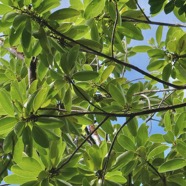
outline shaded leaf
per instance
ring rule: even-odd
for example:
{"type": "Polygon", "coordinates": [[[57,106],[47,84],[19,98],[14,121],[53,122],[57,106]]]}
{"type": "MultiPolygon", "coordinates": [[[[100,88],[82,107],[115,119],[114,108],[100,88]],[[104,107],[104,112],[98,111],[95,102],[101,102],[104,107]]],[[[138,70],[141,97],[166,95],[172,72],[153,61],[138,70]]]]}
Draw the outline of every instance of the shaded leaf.
{"type": "Polygon", "coordinates": [[[80,71],[82,72],[77,72],[72,76],[75,80],[82,81],[87,81],[97,78],[99,75],[100,74],[94,71],[80,71]]]}
{"type": "Polygon", "coordinates": [[[39,127],[35,125],[34,125],[32,129],[32,135],[36,143],[45,148],[48,148],[49,146],[49,141],[48,137],[44,131],[39,127]]]}
{"type": "Polygon", "coordinates": [[[56,11],[49,16],[49,19],[54,20],[62,20],[78,16],[79,14],[80,16],[80,12],[78,10],[71,8],[63,8],[65,9],[61,9],[56,11]]]}

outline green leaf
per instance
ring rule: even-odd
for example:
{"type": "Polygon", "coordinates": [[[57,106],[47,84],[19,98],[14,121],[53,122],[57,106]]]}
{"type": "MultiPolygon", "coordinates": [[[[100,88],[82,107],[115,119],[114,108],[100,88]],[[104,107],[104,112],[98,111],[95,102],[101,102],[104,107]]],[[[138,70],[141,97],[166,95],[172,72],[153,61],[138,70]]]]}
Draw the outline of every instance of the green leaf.
{"type": "Polygon", "coordinates": [[[32,134],[33,138],[37,144],[38,144],[42,147],[47,148],[49,147],[49,141],[48,137],[44,131],[39,127],[35,125],[34,125],[32,129],[32,134]]]}
{"type": "Polygon", "coordinates": [[[23,30],[21,40],[23,48],[28,49],[29,45],[30,47],[31,38],[32,36],[31,35],[32,29],[30,20],[27,20],[25,27],[23,30]]]}
{"type": "Polygon", "coordinates": [[[186,157],[186,143],[182,141],[178,140],[180,141],[177,141],[176,146],[177,151],[181,154],[179,155],[182,155],[185,159],[186,157]]]}
{"type": "Polygon", "coordinates": [[[127,125],[128,128],[130,132],[134,137],[137,136],[137,132],[138,122],[136,118],[133,118],[132,121],[131,119],[127,125]]]}
{"type": "Polygon", "coordinates": [[[147,51],[152,49],[152,47],[144,45],[140,45],[142,46],[136,46],[132,47],[131,51],[132,50],[134,52],[147,52],[147,51]]]}
{"type": "Polygon", "coordinates": [[[14,116],[14,108],[10,97],[9,92],[5,91],[7,90],[1,89],[0,92],[0,103],[5,111],[9,116],[14,116]]]}
{"type": "Polygon", "coordinates": [[[117,170],[123,167],[131,161],[132,161],[134,157],[134,153],[132,151],[128,151],[121,154],[122,155],[117,156],[115,164],[114,163],[113,167],[111,167],[112,172],[113,170],[117,170]]]}
{"type": "Polygon", "coordinates": [[[1,118],[0,121],[0,134],[3,134],[5,132],[9,132],[15,125],[17,121],[15,118],[11,117],[3,117],[5,118],[1,118]]]}
{"type": "Polygon", "coordinates": [[[6,176],[4,179],[5,182],[9,184],[19,184],[20,185],[27,182],[32,181],[34,181],[38,178],[30,178],[22,177],[18,175],[12,174],[13,175],[6,176]]]}
{"type": "Polygon", "coordinates": [[[45,101],[49,90],[48,89],[46,86],[45,88],[41,88],[37,94],[36,95],[33,101],[33,110],[36,112],[42,105],[45,101]]]}
{"type": "Polygon", "coordinates": [[[78,10],[71,8],[63,8],[65,9],[61,9],[56,11],[49,16],[49,19],[54,20],[62,20],[67,19],[78,16],[79,14],[80,16],[80,12],[78,10]]]}
{"type": "Polygon", "coordinates": [[[138,40],[142,40],[144,39],[141,31],[138,27],[131,23],[125,23],[127,22],[123,23],[123,26],[118,26],[117,28],[118,32],[119,32],[124,35],[132,39],[138,40]]]}
{"type": "Polygon", "coordinates": [[[82,10],[84,8],[83,4],[81,0],[70,0],[70,4],[72,8],[79,10],[82,10]]]}
{"type": "Polygon", "coordinates": [[[87,39],[79,39],[81,40],[76,40],[77,42],[85,46],[86,49],[86,46],[92,49],[97,51],[101,51],[102,49],[102,45],[99,43],[95,41],[87,39]]]}
{"type": "Polygon", "coordinates": [[[185,159],[172,159],[174,160],[170,160],[164,163],[160,166],[158,170],[160,173],[164,173],[165,172],[177,170],[182,168],[186,166],[186,162],[185,159]]]}
{"type": "Polygon", "coordinates": [[[99,75],[100,74],[94,71],[80,71],[82,72],[77,72],[71,77],[74,78],[75,80],[82,81],[87,81],[97,78],[99,75]]]}
{"type": "Polygon", "coordinates": [[[111,83],[109,85],[109,91],[113,99],[119,104],[124,107],[125,105],[125,98],[123,94],[122,89],[119,84],[115,84],[111,83]]]}
{"type": "Polygon", "coordinates": [[[100,0],[102,1],[98,0],[92,0],[88,5],[85,10],[84,15],[85,18],[88,19],[93,18],[99,15],[103,11],[105,4],[105,0],[100,0]]]}
{"type": "MultiPolygon", "coordinates": [[[[19,163],[22,159],[22,157],[24,149],[24,145],[21,137],[19,138],[18,139],[18,140],[15,145],[14,148],[13,156],[13,160],[17,163],[19,163]]],[[[13,171],[12,168],[11,171],[13,171]]]]}
{"type": "Polygon", "coordinates": [[[60,4],[59,0],[52,0],[42,1],[42,3],[39,1],[41,0],[37,1],[35,1],[35,7],[37,2],[38,2],[39,5],[37,5],[39,7],[35,10],[38,10],[36,11],[43,14],[46,13],[48,11],[50,11],[60,5],[60,4]]]}
{"type": "Polygon", "coordinates": [[[113,71],[115,67],[114,65],[111,65],[107,67],[103,72],[101,76],[101,80],[99,81],[102,83],[107,80],[110,75],[113,71]]]}
{"type": "Polygon", "coordinates": [[[76,45],[70,49],[67,55],[67,65],[66,63],[68,70],[69,72],[75,65],[75,63],[77,59],[79,52],[79,50],[80,46],[78,45],[76,45]]]}
{"type": "Polygon", "coordinates": [[[135,151],[136,149],[134,142],[128,137],[124,135],[120,135],[117,140],[118,140],[118,143],[125,149],[131,151],[135,151]]]}
{"type": "Polygon", "coordinates": [[[165,13],[168,14],[173,11],[175,4],[176,3],[172,0],[170,1],[165,5],[164,10],[165,13]]]}
{"type": "Polygon", "coordinates": [[[138,130],[137,141],[138,146],[142,146],[145,145],[146,141],[147,143],[148,137],[148,128],[146,124],[145,123],[141,125],[138,130]]]}
{"type": "Polygon", "coordinates": [[[184,34],[179,40],[178,42],[176,51],[178,55],[180,55],[185,54],[186,50],[186,34],[184,34]]]}
{"type": "MultiPolygon", "coordinates": [[[[175,128],[176,130],[177,128],[178,134],[184,133],[184,130],[186,121],[185,112],[184,112],[180,114],[176,121],[175,128]]],[[[177,133],[176,134],[177,136],[177,133]]]]}
{"type": "Polygon", "coordinates": [[[156,31],[156,41],[158,45],[160,45],[162,37],[163,31],[163,26],[158,26],[158,27],[156,31]]]}
{"type": "Polygon", "coordinates": [[[77,119],[77,123],[81,125],[90,125],[94,123],[93,120],[85,116],[75,116],[77,117],[73,117],[77,119]]]}
{"type": "Polygon", "coordinates": [[[139,87],[140,88],[138,83],[134,83],[136,84],[132,84],[132,86],[130,86],[129,90],[128,90],[126,95],[127,101],[131,103],[134,92],[135,93],[139,91],[139,87]]]}
{"type": "Polygon", "coordinates": [[[147,66],[147,69],[150,71],[158,70],[162,67],[164,66],[165,60],[157,60],[152,62],[147,66]]]}
{"type": "Polygon", "coordinates": [[[173,143],[174,141],[174,134],[170,131],[169,131],[164,135],[163,136],[164,140],[168,143],[173,143]]]}
{"type": "Polygon", "coordinates": [[[61,120],[56,118],[48,117],[46,118],[38,118],[38,120],[36,122],[37,125],[39,125],[39,127],[46,129],[51,129],[60,128],[64,126],[65,124],[65,120],[61,120]]]}
{"type": "Polygon", "coordinates": [[[171,122],[170,113],[171,112],[167,111],[164,116],[164,120],[165,130],[167,131],[171,131],[172,130],[172,126],[171,122]]]}
{"type": "Polygon", "coordinates": [[[3,15],[9,12],[12,12],[13,8],[12,10],[12,7],[2,4],[0,4],[0,15],[3,15]]]}
{"type": "Polygon", "coordinates": [[[169,147],[165,145],[161,145],[159,146],[158,146],[151,151],[150,152],[147,157],[148,161],[149,160],[158,155],[162,153],[167,149],[169,148],[169,147]]]}
{"type": "Polygon", "coordinates": [[[165,1],[166,0],[159,0],[153,1],[155,0],[149,0],[149,2],[148,2],[150,5],[150,13],[152,14],[156,14],[160,12],[162,8],[165,1]]]}
{"type": "Polygon", "coordinates": [[[105,179],[108,180],[118,183],[119,183],[123,184],[127,182],[127,179],[126,178],[122,176],[122,172],[118,171],[113,171],[111,172],[107,172],[106,176],[105,174],[105,179]]]}
{"type": "Polygon", "coordinates": [[[172,69],[172,65],[173,64],[169,63],[164,67],[162,74],[162,79],[167,82],[168,82],[171,75],[172,69]]]}
{"type": "Polygon", "coordinates": [[[11,93],[12,100],[17,101],[19,101],[19,103],[23,104],[23,97],[21,91],[19,87],[19,85],[18,81],[13,81],[11,84],[11,90],[10,95],[11,93]]]}
{"type": "Polygon", "coordinates": [[[26,122],[23,122],[21,121],[17,123],[14,128],[14,131],[18,138],[21,134],[22,135],[23,130],[25,127],[26,122]]]}
{"type": "Polygon", "coordinates": [[[72,103],[72,91],[70,87],[68,87],[68,89],[66,91],[64,99],[64,104],[65,108],[69,113],[71,111],[72,103]]]}

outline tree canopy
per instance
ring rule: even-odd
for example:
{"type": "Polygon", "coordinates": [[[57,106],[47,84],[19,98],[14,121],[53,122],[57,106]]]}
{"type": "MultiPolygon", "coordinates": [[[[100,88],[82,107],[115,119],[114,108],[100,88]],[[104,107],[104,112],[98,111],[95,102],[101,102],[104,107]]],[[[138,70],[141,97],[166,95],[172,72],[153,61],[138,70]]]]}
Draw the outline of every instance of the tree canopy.
{"type": "Polygon", "coordinates": [[[145,11],[138,0],[69,0],[70,6],[66,8],[62,8],[63,1],[57,0],[0,0],[0,104],[0,181],[9,184],[16,184],[24,186],[83,186],[141,186],[186,186],[186,180],[186,100],[183,93],[186,88],[186,35],[185,31],[186,13],[186,4],[184,0],[149,0],[150,10],[150,15],[146,15],[145,11]],[[177,17],[179,24],[155,21],[150,20],[162,12],[166,13],[168,21],[170,16],[177,17]],[[143,65],[143,59],[137,56],[141,53],[148,54],[148,65],[141,68],[133,64],[134,55],[143,65]],[[157,29],[148,44],[141,44],[145,37],[144,30],[151,30],[154,24],[157,29]],[[151,125],[159,125],[162,129],[163,133],[151,132],[151,125]],[[140,73],[142,78],[134,79],[136,73],[140,73]],[[133,40],[139,41],[136,46],[132,46],[133,40]]]}

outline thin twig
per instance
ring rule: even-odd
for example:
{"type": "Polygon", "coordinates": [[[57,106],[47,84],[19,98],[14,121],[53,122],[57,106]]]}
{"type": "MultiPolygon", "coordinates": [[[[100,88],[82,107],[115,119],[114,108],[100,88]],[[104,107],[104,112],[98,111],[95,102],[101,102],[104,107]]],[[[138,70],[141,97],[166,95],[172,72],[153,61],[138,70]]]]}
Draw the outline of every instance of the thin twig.
{"type": "Polygon", "coordinates": [[[88,99],[87,98],[75,84],[72,80],[69,80],[73,86],[85,100],[91,105],[95,108],[103,112],[106,112],[104,110],[97,106],[88,99]]]}
{"type": "MultiPolygon", "coordinates": [[[[147,72],[133,65],[126,62],[124,62],[113,57],[111,57],[103,53],[93,49],[80,43],[69,37],[59,32],[51,26],[49,25],[47,21],[36,15],[33,15],[32,13],[25,10],[21,10],[22,12],[23,13],[29,15],[32,19],[37,21],[40,24],[44,25],[46,27],[55,34],[61,37],[62,40],[66,39],[67,40],[75,44],[77,44],[86,49],[87,49],[87,52],[91,51],[95,53],[97,55],[101,57],[103,57],[112,61],[113,61],[118,64],[123,65],[132,69],[154,80],[165,85],[175,88],[180,89],[185,89],[186,87],[186,86],[183,86],[175,85],[169,82],[167,82],[154,76],[147,72]]],[[[21,9],[14,7],[15,8],[19,10],[21,9]]]]}
{"type": "MultiPolygon", "coordinates": [[[[142,23],[154,25],[168,26],[173,27],[186,27],[186,25],[180,24],[175,24],[162,22],[154,21],[141,20],[139,19],[133,18],[126,16],[122,16],[122,21],[125,22],[129,22],[142,23]]],[[[107,18],[109,18],[108,16],[107,18]]]]}
{"type": "MultiPolygon", "coordinates": [[[[171,95],[177,90],[174,90],[174,92],[172,92],[167,96],[162,99],[158,106],[158,108],[160,108],[163,102],[171,95]]],[[[150,117],[146,120],[146,123],[152,119],[155,114],[155,113],[156,112],[152,113],[150,117]]]]}
{"type": "Polygon", "coordinates": [[[137,112],[125,113],[120,112],[116,113],[112,113],[96,111],[78,111],[76,113],[72,113],[63,115],[55,115],[43,114],[31,116],[35,119],[45,117],[45,118],[50,117],[58,118],[62,118],[74,116],[78,116],[88,114],[93,114],[102,115],[110,117],[132,117],[144,115],[151,114],[155,112],[159,112],[181,108],[186,106],[186,102],[184,103],[172,105],[167,106],[158,108],[153,108],[149,110],[149,109],[137,112]]]}
{"type": "Polygon", "coordinates": [[[115,8],[116,15],[114,24],[112,32],[111,43],[111,56],[114,57],[114,48],[115,34],[117,24],[118,20],[118,9],[117,2],[114,0],[115,8]]]}
{"type": "Polygon", "coordinates": [[[148,161],[146,161],[150,168],[151,167],[154,171],[161,179],[164,185],[165,186],[166,186],[166,181],[165,177],[161,175],[155,167],[148,161]]]}
{"type": "Polygon", "coordinates": [[[135,0],[136,3],[138,7],[148,22],[152,22],[150,20],[141,7],[138,2],[138,0],[135,0]]]}
{"type": "Polygon", "coordinates": [[[59,172],[60,168],[61,169],[71,161],[74,156],[78,151],[84,144],[85,142],[86,144],[86,141],[93,135],[91,134],[95,134],[93,133],[98,130],[105,122],[109,117],[110,116],[106,116],[97,126],[94,130],[90,132],[90,133],[83,141],[75,150],[66,161],[62,163],[63,164],[59,166],[55,171],[56,173],[59,172]]]}
{"type": "Polygon", "coordinates": [[[129,121],[133,119],[135,117],[131,117],[126,121],[125,121],[123,125],[122,124],[116,133],[114,137],[109,150],[107,155],[106,160],[103,166],[102,171],[102,179],[104,183],[104,177],[106,173],[107,166],[109,161],[109,159],[111,155],[111,153],[113,149],[115,143],[119,134],[123,128],[123,127],[127,125],[129,121]]]}
{"type": "Polygon", "coordinates": [[[175,87],[174,89],[164,89],[152,90],[148,90],[140,92],[133,94],[134,96],[142,94],[154,93],[161,92],[175,91],[176,91],[175,87]]]}

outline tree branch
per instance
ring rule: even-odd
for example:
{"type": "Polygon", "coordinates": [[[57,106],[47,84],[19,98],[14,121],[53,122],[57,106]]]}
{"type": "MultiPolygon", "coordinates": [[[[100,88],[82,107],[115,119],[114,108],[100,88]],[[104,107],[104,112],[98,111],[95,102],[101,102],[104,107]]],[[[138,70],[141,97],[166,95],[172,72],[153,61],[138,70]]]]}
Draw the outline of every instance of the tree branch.
{"type": "Polygon", "coordinates": [[[151,22],[149,18],[147,17],[145,13],[141,7],[138,2],[138,0],[135,0],[135,2],[142,13],[148,22],[151,22]]]}
{"type": "Polygon", "coordinates": [[[114,0],[115,8],[116,15],[114,24],[112,32],[111,43],[111,56],[114,57],[114,47],[115,33],[116,28],[118,20],[118,9],[116,0],[114,0]]]}
{"type": "Polygon", "coordinates": [[[129,22],[142,23],[154,25],[158,25],[159,27],[159,25],[163,26],[178,27],[184,27],[185,29],[186,25],[180,24],[165,23],[164,22],[152,21],[142,20],[138,19],[125,16],[122,16],[122,21],[125,22],[129,22]]]}
{"type": "MultiPolygon", "coordinates": [[[[173,110],[179,108],[185,107],[186,106],[186,102],[180,104],[172,105],[164,107],[157,108],[153,108],[137,112],[125,113],[120,112],[114,113],[103,112],[95,111],[73,111],[73,112],[69,114],[59,115],[53,115],[45,114],[35,115],[34,117],[35,119],[45,117],[49,117],[62,118],[74,116],[78,116],[88,114],[92,114],[103,115],[109,117],[132,117],[144,115],[149,114],[151,114],[155,112],[160,112],[169,110],[173,110]]],[[[61,111],[59,110],[55,109],[58,111],[61,111]]]]}
{"type": "Polygon", "coordinates": [[[146,161],[149,167],[151,167],[154,171],[160,178],[162,181],[164,185],[165,186],[166,186],[166,178],[160,174],[156,168],[148,161],[146,161]]]}
{"type": "MultiPolygon", "coordinates": [[[[111,57],[103,53],[93,49],[80,43],[69,37],[59,32],[51,26],[49,25],[47,21],[37,15],[34,14],[30,12],[25,10],[21,10],[21,12],[28,15],[34,20],[48,28],[50,31],[57,35],[61,37],[61,40],[67,39],[66,40],[71,42],[75,44],[77,44],[86,49],[88,53],[89,51],[93,52],[97,55],[101,57],[103,57],[110,60],[115,62],[116,63],[130,68],[152,79],[158,82],[171,87],[179,89],[185,89],[186,87],[186,86],[183,86],[175,85],[171,83],[165,81],[156,77],[145,71],[133,65],[126,62],[124,62],[113,57],[111,57]]],[[[19,8],[13,7],[16,8],[18,10],[20,10],[19,8]]]]}
{"type": "Polygon", "coordinates": [[[106,160],[103,166],[102,171],[102,177],[103,175],[102,179],[103,183],[104,181],[104,175],[105,177],[107,167],[111,153],[115,143],[119,134],[123,128],[123,127],[127,125],[128,122],[134,118],[133,116],[131,117],[127,120],[125,121],[123,125],[119,128],[114,137],[109,150],[108,153],[107,158],[106,156],[106,160]]]}
{"type": "Polygon", "coordinates": [[[69,77],[70,84],[71,83],[73,86],[85,100],[91,105],[95,108],[103,112],[106,112],[104,110],[97,106],[88,99],[87,98],[81,91],[74,83],[69,77]]]}
{"type": "Polygon", "coordinates": [[[100,123],[101,124],[97,124],[99,125],[92,131],[90,133],[83,141],[75,150],[66,161],[61,164],[55,171],[55,173],[57,173],[66,165],[67,165],[78,151],[84,144],[85,142],[86,144],[86,141],[93,135],[91,134],[95,134],[93,133],[97,131],[97,129],[98,129],[102,126],[109,117],[110,116],[106,116],[100,123]]]}

